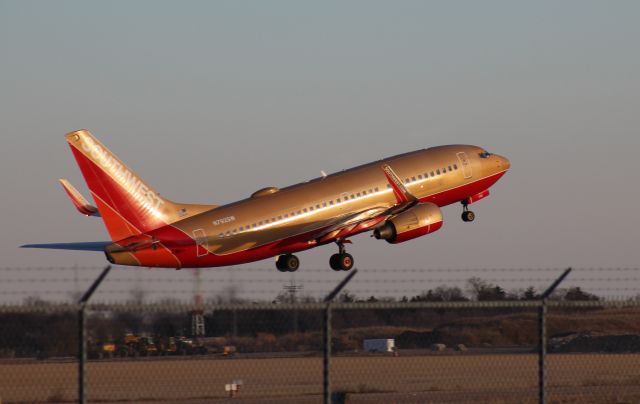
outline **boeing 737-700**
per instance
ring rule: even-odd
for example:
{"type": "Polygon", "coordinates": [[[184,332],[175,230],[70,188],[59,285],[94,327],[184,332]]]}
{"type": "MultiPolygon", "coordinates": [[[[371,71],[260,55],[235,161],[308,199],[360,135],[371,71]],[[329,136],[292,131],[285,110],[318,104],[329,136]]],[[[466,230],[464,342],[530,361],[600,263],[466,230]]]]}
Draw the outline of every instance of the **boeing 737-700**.
{"type": "Polygon", "coordinates": [[[31,244],[22,247],[98,251],[104,252],[108,261],[114,264],[151,267],[186,268],[228,266],[277,257],[276,266],[281,272],[297,271],[300,261],[293,253],[336,242],[339,251],[330,258],[330,267],[335,270],[351,270],[355,259],[344,249],[350,237],[365,232],[393,244],[405,242],[437,231],[443,224],[442,206],[462,203],[462,220],[472,222],[475,216],[468,206],[488,196],[490,187],[498,181],[511,166],[508,159],[472,145],[452,145],[433,147],[395,156],[280,189],[271,186],[258,190],[245,199],[222,206],[177,203],[163,198],[86,130],[79,130],[65,135],[96,205],[91,205],[66,179],[59,180],[76,208],[84,215],[101,217],[112,241],[75,243],[31,244]]]}

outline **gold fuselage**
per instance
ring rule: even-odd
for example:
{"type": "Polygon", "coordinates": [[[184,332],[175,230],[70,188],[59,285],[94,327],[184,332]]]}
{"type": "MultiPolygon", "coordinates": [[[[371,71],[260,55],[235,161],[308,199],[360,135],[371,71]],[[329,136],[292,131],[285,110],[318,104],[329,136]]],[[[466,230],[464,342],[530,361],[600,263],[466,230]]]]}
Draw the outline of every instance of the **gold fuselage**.
{"type": "Polygon", "coordinates": [[[395,171],[409,191],[423,202],[431,201],[441,206],[461,200],[468,195],[458,198],[455,190],[469,184],[482,182],[494,177],[496,181],[509,167],[509,162],[506,158],[493,154],[483,158],[480,154],[485,151],[480,147],[464,145],[450,145],[430,148],[395,156],[285,188],[272,193],[263,192],[264,196],[255,196],[210,210],[172,224],[191,237],[195,238],[200,247],[210,253],[217,255],[230,254],[265,245],[297,235],[312,233],[330,225],[338,218],[376,207],[391,208],[396,202],[393,192],[380,166],[387,164],[395,171]]]}

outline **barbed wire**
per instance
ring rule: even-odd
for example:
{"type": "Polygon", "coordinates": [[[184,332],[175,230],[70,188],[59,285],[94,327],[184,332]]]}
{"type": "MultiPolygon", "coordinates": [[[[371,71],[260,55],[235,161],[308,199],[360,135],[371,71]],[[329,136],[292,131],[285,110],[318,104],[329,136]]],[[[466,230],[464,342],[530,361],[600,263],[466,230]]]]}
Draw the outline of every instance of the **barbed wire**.
{"type": "MultiPolygon", "coordinates": [[[[404,279],[368,279],[359,279],[357,283],[378,283],[382,284],[395,283],[417,283],[422,282],[437,283],[468,282],[471,278],[449,278],[433,279],[435,278],[423,279],[412,278],[404,279]]],[[[83,283],[92,283],[96,278],[43,278],[31,279],[17,278],[13,279],[2,279],[2,283],[70,283],[74,282],[83,283]]],[[[548,278],[481,278],[481,281],[490,283],[495,282],[524,282],[543,283],[552,282],[556,278],[550,277],[548,278]]],[[[604,278],[569,278],[571,282],[629,282],[640,281],[640,276],[636,278],[627,277],[616,278],[612,277],[604,278]]],[[[194,284],[194,279],[170,279],[152,278],[150,279],[144,279],[144,283],[185,283],[194,284]]],[[[240,283],[247,282],[247,280],[221,279],[201,279],[198,281],[202,284],[240,283]]],[[[281,284],[287,281],[282,279],[266,278],[252,278],[249,282],[254,283],[266,284],[270,283],[277,284],[281,284]]],[[[111,283],[132,283],[141,282],[142,280],[138,278],[109,278],[104,281],[106,284],[111,283]]],[[[331,279],[298,279],[301,283],[335,284],[335,280],[331,279]]]]}
{"type": "MultiPolygon", "coordinates": [[[[566,269],[565,267],[506,267],[496,268],[486,267],[484,268],[372,268],[363,268],[362,271],[367,273],[424,272],[522,272],[534,271],[557,272],[566,269]]],[[[48,271],[59,270],[70,271],[101,270],[105,266],[69,266],[61,267],[57,266],[45,267],[35,267],[0,267],[0,271],[48,271]]],[[[200,268],[204,272],[228,271],[241,272],[256,271],[277,273],[275,268],[270,267],[256,268],[234,267],[214,267],[210,268],[200,268]]],[[[640,268],[634,267],[574,267],[573,271],[630,271],[640,273],[640,268]]],[[[136,271],[169,272],[175,272],[177,269],[169,268],[157,268],[137,267],[113,266],[114,270],[131,272],[136,271]]],[[[313,273],[318,272],[327,273],[331,273],[331,270],[327,268],[301,268],[300,273],[313,273]]],[[[190,271],[195,270],[192,268],[179,269],[179,271],[190,271]]]]}

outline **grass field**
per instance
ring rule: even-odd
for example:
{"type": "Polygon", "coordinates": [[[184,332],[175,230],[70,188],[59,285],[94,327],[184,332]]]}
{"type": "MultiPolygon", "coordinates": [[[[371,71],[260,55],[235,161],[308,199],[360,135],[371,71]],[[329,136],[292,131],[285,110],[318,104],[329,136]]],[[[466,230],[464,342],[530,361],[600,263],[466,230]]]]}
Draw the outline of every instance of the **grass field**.
{"type": "MultiPolygon", "coordinates": [[[[320,402],[322,397],[322,358],[316,356],[288,358],[242,358],[224,359],[207,357],[98,361],[87,364],[89,399],[94,402],[149,402],[180,403],[229,402],[224,385],[235,380],[243,380],[240,392],[232,402],[254,401],[280,403],[320,402]]],[[[385,356],[339,356],[332,359],[332,391],[346,393],[350,402],[471,402],[508,403],[537,402],[537,356],[529,354],[459,354],[455,355],[385,356]]],[[[548,356],[548,402],[640,403],[640,354],[565,354],[548,356]]],[[[77,364],[71,361],[0,362],[0,398],[2,403],[62,402],[76,400],[77,364]]]]}

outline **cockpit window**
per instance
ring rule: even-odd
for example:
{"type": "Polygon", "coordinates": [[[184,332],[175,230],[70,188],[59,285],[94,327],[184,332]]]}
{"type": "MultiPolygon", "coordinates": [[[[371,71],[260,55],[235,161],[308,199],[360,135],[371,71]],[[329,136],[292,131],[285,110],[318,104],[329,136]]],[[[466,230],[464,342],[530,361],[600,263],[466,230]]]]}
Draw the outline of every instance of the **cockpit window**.
{"type": "Polygon", "coordinates": [[[487,158],[493,154],[488,152],[489,151],[486,151],[486,150],[482,152],[478,155],[482,158],[487,158]]]}

